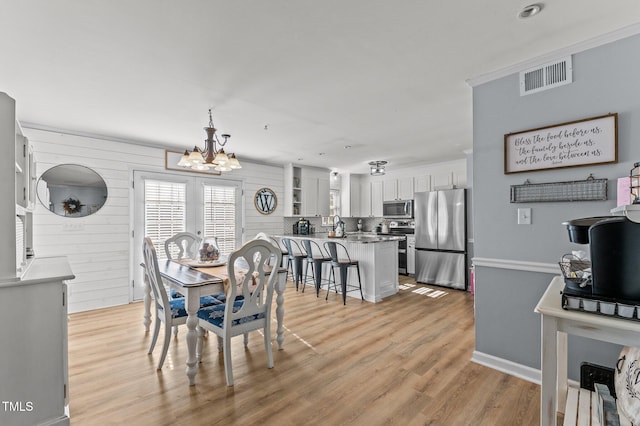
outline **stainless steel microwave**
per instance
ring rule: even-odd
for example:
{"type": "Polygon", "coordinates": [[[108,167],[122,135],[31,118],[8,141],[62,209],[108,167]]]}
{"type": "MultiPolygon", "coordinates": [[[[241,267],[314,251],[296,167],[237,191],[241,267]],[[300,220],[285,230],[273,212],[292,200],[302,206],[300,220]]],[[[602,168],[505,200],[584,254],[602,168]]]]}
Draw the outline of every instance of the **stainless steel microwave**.
{"type": "Polygon", "coordinates": [[[383,217],[388,218],[413,218],[413,200],[395,200],[391,201],[383,201],[383,217]]]}

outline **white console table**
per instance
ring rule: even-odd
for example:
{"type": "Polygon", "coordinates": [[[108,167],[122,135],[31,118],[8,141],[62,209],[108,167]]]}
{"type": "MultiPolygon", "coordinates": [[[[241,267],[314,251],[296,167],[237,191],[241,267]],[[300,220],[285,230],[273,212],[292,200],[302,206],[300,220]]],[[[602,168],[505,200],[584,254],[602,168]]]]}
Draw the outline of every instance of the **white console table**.
{"type": "Polygon", "coordinates": [[[576,311],[562,310],[561,294],[564,284],[562,277],[558,276],[553,279],[536,307],[535,312],[541,314],[541,367],[542,373],[541,388],[540,425],[556,425],[558,411],[564,413],[568,389],[567,378],[567,335],[570,334],[627,346],[640,347],[640,322],[576,311]]]}

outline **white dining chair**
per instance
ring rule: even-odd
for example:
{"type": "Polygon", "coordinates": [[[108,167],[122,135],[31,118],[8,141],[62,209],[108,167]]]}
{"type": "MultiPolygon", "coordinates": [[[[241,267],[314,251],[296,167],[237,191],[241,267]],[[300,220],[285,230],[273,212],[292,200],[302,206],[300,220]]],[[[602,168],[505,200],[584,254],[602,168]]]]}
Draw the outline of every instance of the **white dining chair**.
{"type": "MultiPolygon", "coordinates": [[[[281,247],[276,238],[263,232],[260,232],[256,234],[255,239],[259,239],[264,240],[269,242],[275,247],[282,252],[282,263],[284,263],[284,261],[288,253],[285,248],[281,247]]],[[[272,262],[269,264],[274,264],[272,258],[272,262]]],[[[285,264],[281,264],[282,267],[285,264]]]]}
{"type": "MultiPolygon", "coordinates": [[[[179,232],[164,241],[164,246],[165,254],[167,259],[195,259],[197,255],[199,246],[202,241],[201,237],[195,234],[188,232],[179,232]]],[[[169,289],[169,294],[172,299],[181,298],[184,296],[170,287],[169,289]]],[[[178,335],[178,327],[174,325],[173,330],[174,337],[178,335]]]]}
{"type": "MultiPolygon", "coordinates": [[[[275,257],[275,265],[279,265],[282,257],[281,251],[268,241],[260,239],[256,239],[248,242],[229,256],[227,267],[229,284],[226,293],[226,301],[224,305],[218,305],[202,308],[198,311],[199,325],[203,330],[208,330],[216,334],[222,345],[227,386],[233,386],[234,382],[232,369],[231,338],[240,335],[245,335],[244,344],[249,344],[246,336],[249,331],[258,330],[263,330],[265,348],[267,353],[267,364],[269,369],[274,367],[271,343],[271,310],[273,294],[278,278],[277,267],[269,265],[270,258],[275,257]]],[[[202,347],[202,333],[198,333],[198,347],[202,347]]]]}
{"type": "Polygon", "coordinates": [[[143,254],[145,269],[148,281],[154,296],[155,316],[155,324],[152,338],[148,353],[152,353],[158,337],[161,323],[164,323],[164,340],[161,355],[157,367],[158,370],[162,368],[167,353],[170,340],[171,331],[171,327],[181,325],[186,323],[187,315],[184,304],[184,298],[174,299],[170,300],[167,294],[159,271],[156,251],[151,239],[146,237],[143,244],[143,254]]]}
{"type": "Polygon", "coordinates": [[[187,232],[180,232],[167,239],[164,243],[165,254],[168,259],[179,259],[188,258],[192,259],[196,258],[197,252],[202,239],[202,238],[194,234],[187,232]]]}

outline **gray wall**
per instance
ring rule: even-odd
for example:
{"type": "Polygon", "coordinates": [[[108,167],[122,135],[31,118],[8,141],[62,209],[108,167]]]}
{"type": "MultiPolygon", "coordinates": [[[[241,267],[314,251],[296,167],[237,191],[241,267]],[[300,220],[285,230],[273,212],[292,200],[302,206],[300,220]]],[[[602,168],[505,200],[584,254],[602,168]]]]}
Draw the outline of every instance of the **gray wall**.
{"type": "MultiPolygon", "coordinates": [[[[572,55],[574,83],[553,89],[520,97],[518,75],[515,74],[473,87],[474,150],[473,188],[475,256],[479,258],[504,259],[555,264],[562,254],[586,247],[568,242],[567,231],[560,223],[567,219],[609,214],[609,210],[616,206],[616,180],[629,174],[634,162],[640,160],[640,37],[638,35],[572,55]],[[618,112],[618,164],[589,166],[505,175],[503,171],[503,154],[504,134],[612,113],[618,112]],[[585,179],[591,172],[595,178],[608,178],[608,201],[513,204],[509,202],[510,185],[521,184],[527,179],[534,183],[560,182],[585,179]],[[532,225],[517,225],[517,207],[532,207],[532,225]]],[[[539,369],[540,365],[540,317],[532,311],[554,275],[480,266],[476,271],[476,351],[539,369]]],[[[579,363],[585,361],[614,366],[620,347],[579,338],[571,338],[569,342],[569,373],[572,378],[578,379],[579,363]]]]}

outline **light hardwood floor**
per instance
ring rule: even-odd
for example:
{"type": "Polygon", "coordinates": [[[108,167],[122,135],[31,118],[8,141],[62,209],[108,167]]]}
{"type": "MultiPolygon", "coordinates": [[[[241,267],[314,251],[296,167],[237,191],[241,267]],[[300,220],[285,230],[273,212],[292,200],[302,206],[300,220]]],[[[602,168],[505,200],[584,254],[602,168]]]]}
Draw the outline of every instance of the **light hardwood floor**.
{"type": "MultiPolygon", "coordinates": [[[[275,317],[272,322],[275,368],[267,369],[262,336],[257,332],[251,333],[248,349],[244,349],[241,337],[233,339],[234,387],[226,387],[222,357],[217,353],[217,342],[214,336],[207,339],[195,386],[189,388],[185,372],[186,348],[184,326],[172,343],[162,371],[154,369],[161,349],[157,347],[153,355],[146,355],[151,336],[145,333],[142,323],[143,305],[139,303],[69,315],[70,412],[72,425],[248,425],[255,424],[280,425],[539,425],[539,386],[469,361],[474,347],[473,297],[468,293],[419,284],[375,305],[349,297],[344,307],[338,295],[331,293],[328,301],[316,297],[311,286],[301,293],[289,282],[285,295],[285,334],[284,351],[275,350],[275,317]],[[437,298],[411,291],[423,287],[446,291],[447,295],[437,298]]],[[[409,278],[401,277],[401,283],[416,283],[409,278]]]]}

